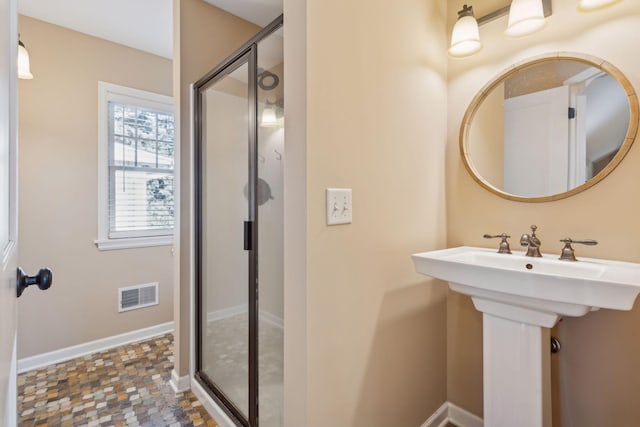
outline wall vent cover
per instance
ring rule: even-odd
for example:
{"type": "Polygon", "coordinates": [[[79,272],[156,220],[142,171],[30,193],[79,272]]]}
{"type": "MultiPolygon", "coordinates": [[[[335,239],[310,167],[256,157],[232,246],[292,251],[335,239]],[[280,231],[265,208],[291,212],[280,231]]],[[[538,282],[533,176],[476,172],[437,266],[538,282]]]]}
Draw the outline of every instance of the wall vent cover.
{"type": "Polygon", "coordinates": [[[118,289],[119,295],[118,311],[122,312],[145,307],[156,305],[158,304],[158,282],[152,283],[120,288],[118,289]]]}

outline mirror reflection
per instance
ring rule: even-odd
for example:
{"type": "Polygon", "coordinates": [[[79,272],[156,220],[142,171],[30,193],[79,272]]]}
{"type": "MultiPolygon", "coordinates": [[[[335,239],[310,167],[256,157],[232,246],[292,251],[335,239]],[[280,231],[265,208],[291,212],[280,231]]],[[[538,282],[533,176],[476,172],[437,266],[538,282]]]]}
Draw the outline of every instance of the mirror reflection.
{"type": "Polygon", "coordinates": [[[548,58],[517,68],[500,77],[474,100],[467,113],[466,134],[463,135],[462,148],[468,168],[484,187],[514,196],[507,198],[540,199],[561,195],[583,186],[595,177],[604,176],[623,155],[621,148],[627,139],[632,118],[629,97],[618,79],[601,67],[577,58],[548,58]]]}

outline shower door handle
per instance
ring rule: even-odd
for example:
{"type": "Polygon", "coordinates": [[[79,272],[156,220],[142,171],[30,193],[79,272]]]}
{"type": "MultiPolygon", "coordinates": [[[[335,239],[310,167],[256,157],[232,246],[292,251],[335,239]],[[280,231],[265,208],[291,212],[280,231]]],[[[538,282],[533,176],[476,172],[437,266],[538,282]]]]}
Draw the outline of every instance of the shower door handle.
{"type": "Polygon", "coordinates": [[[248,251],[252,250],[252,245],[253,225],[253,221],[244,221],[244,250],[248,251]]]}

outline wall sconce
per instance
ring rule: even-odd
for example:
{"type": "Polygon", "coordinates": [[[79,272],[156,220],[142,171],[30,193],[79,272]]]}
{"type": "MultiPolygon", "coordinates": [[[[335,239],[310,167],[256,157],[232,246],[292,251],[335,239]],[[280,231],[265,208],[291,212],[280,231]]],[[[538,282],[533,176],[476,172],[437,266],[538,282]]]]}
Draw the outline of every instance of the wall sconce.
{"type": "Polygon", "coordinates": [[[512,37],[518,37],[534,33],[542,28],[546,22],[543,10],[542,0],[513,0],[510,7],[508,25],[505,34],[512,37]]]}
{"type": "Polygon", "coordinates": [[[595,10],[606,7],[612,5],[621,1],[622,0],[580,0],[578,6],[578,10],[583,11],[590,11],[595,10]]]}
{"type": "Polygon", "coordinates": [[[480,40],[478,24],[474,16],[472,6],[464,5],[462,10],[458,11],[458,19],[452,31],[451,45],[449,51],[450,56],[459,57],[464,57],[474,54],[482,48],[482,44],[480,40]]]}
{"type": "Polygon", "coordinates": [[[19,35],[18,55],[18,59],[17,63],[18,69],[18,78],[23,79],[33,79],[33,75],[30,71],[30,64],[29,55],[27,50],[25,46],[21,41],[19,35]]]}
{"type": "Polygon", "coordinates": [[[264,107],[262,111],[260,122],[260,127],[282,127],[282,111],[278,102],[271,102],[267,100],[264,107]]]}
{"type": "Polygon", "coordinates": [[[479,51],[482,46],[479,35],[478,26],[509,14],[508,25],[505,34],[512,37],[518,37],[530,34],[542,28],[546,22],[545,18],[552,14],[551,0],[512,0],[511,4],[477,19],[474,18],[472,6],[464,5],[462,10],[457,13],[459,17],[453,29],[452,34],[451,46],[448,53],[454,57],[462,57],[471,55],[479,51]]]}

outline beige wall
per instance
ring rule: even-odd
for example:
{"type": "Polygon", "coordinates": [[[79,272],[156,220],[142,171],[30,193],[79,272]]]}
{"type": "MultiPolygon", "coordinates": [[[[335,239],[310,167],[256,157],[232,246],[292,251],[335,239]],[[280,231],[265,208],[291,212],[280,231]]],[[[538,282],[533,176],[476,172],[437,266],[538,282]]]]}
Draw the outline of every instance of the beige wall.
{"type": "Polygon", "coordinates": [[[28,289],[19,300],[19,358],[26,357],[166,322],[172,321],[172,255],[170,246],[108,251],[99,251],[94,244],[97,234],[98,80],[168,95],[172,94],[171,61],[166,59],[29,18],[21,16],[19,20],[20,33],[30,52],[33,80],[21,80],[19,86],[20,179],[20,263],[28,273],[35,274],[40,267],[49,266],[54,270],[53,287],[44,293],[36,289],[28,289]],[[119,314],[117,310],[119,287],[159,281],[159,305],[119,314]]]}
{"type": "Polygon", "coordinates": [[[400,0],[389,7],[389,1],[307,0],[305,6],[285,1],[285,57],[286,96],[285,239],[285,406],[287,426],[320,426],[328,423],[338,426],[419,426],[446,400],[445,287],[415,273],[409,254],[445,246],[444,158],[446,111],[445,1],[400,0]],[[353,188],[353,224],[327,228],[325,221],[325,190],[328,186],[353,188]],[[301,249],[306,256],[292,253],[291,247],[301,249]]]}
{"type": "Polygon", "coordinates": [[[287,80],[284,86],[285,112],[285,165],[283,174],[284,194],[284,341],[284,426],[289,427],[303,426],[307,424],[308,405],[308,386],[307,371],[308,367],[307,330],[307,204],[307,63],[307,1],[283,0],[284,13],[287,18],[284,28],[284,74],[287,80]]]}
{"type": "Polygon", "coordinates": [[[190,84],[194,83],[259,31],[258,27],[212,6],[201,0],[173,0],[174,33],[174,79],[173,88],[175,98],[180,100],[180,112],[176,113],[177,133],[180,137],[179,161],[180,167],[180,187],[177,202],[180,206],[179,215],[181,236],[176,245],[180,258],[175,260],[174,315],[176,323],[175,340],[176,344],[174,369],[179,376],[189,375],[189,325],[191,313],[190,304],[191,270],[192,257],[191,244],[191,208],[190,187],[192,178],[190,124],[190,84]]]}
{"type": "MultiPolygon", "coordinates": [[[[484,241],[482,234],[504,232],[512,235],[512,248],[518,248],[517,236],[527,231],[530,224],[538,224],[543,253],[560,253],[559,239],[566,236],[598,239],[599,246],[576,248],[578,255],[640,262],[640,247],[637,243],[640,227],[637,219],[640,208],[640,200],[635,193],[636,182],[640,179],[640,146],[634,146],[619,167],[604,181],[583,193],[560,201],[532,204],[509,201],[489,193],[474,182],[463,166],[458,153],[458,130],[465,109],[475,94],[484,84],[510,65],[531,56],[554,51],[575,51],[594,55],[609,61],[626,74],[637,91],[640,87],[640,59],[636,53],[640,48],[640,39],[633,36],[640,27],[640,2],[628,1],[598,12],[578,14],[574,0],[553,1],[554,12],[543,31],[520,39],[507,39],[501,34],[506,25],[506,17],[481,26],[484,50],[466,60],[449,60],[447,172],[447,245],[493,246],[496,242],[484,241]]],[[[563,343],[562,352],[552,357],[555,367],[554,426],[573,426],[636,425],[640,415],[640,407],[637,403],[637,390],[640,379],[637,361],[640,357],[640,341],[636,340],[640,311],[637,307],[630,312],[599,311],[582,318],[565,318],[555,332],[563,343]]],[[[448,400],[478,414],[482,414],[482,320],[468,298],[450,291],[447,305],[448,353],[447,368],[448,400]]],[[[453,24],[455,13],[465,2],[450,0],[448,4],[449,29],[453,24]]]]}

